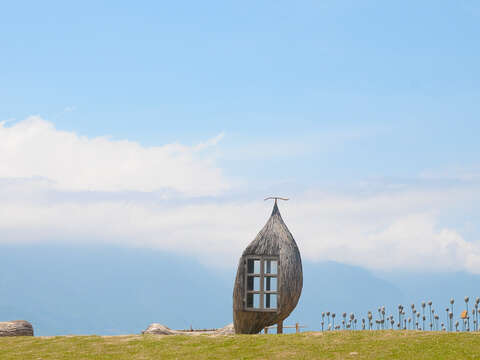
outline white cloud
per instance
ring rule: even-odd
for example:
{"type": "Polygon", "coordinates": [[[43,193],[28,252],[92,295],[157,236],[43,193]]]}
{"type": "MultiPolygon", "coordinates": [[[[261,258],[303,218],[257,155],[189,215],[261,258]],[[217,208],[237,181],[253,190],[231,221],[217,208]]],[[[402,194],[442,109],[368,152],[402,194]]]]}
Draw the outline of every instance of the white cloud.
{"type": "MultiPolygon", "coordinates": [[[[147,247],[195,256],[205,263],[216,266],[234,266],[243,248],[252,240],[268,218],[272,204],[259,201],[196,200],[192,199],[174,200],[146,199],[142,196],[125,198],[122,194],[108,199],[100,193],[86,199],[79,193],[51,191],[50,184],[38,179],[2,183],[0,194],[0,241],[14,243],[47,242],[53,241],[87,243],[105,243],[138,247],[147,247]]],[[[373,269],[427,270],[432,271],[463,270],[480,274],[480,242],[468,241],[454,228],[439,224],[441,212],[448,212],[468,199],[478,201],[478,193],[474,200],[468,190],[436,190],[420,192],[411,190],[363,195],[318,193],[297,195],[289,202],[280,205],[285,220],[296,239],[304,259],[316,261],[329,260],[358,265],[373,269]]]]}
{"type": "MultiPolygon", "coordinates": [[[[150,147],[144,147],[138,143],[126,140],[113,140],[107,137],[88,138],[71,132],[56,130],[53,124],[35,116],[8,127],[4,123],[0,123],[0,178],[23,178],[40,177],[50,180],[55,187],[62,190],[121,191],[152,191],[168,189],[187,195],[217,195],[228,188],[228,183],[211,159],[200,152],[198,146],[189,147],[178,144],[150,147]]],[[[216,137],[200,147],[213,146],[221,139],[216,137]]]]}
{"type": "Polygon", "coordinates": [[[225,134],[223,132],[205,142],[199,144],[194,147],[194,148],[196,151],[200,151],[210,147],[212,147],[216,145],[223,139],[225,134]]]}
{"type": "Polygon", "coordinates": [[[454,214],[460,219],[464,216],[461,212],[480,199],[479,187],[474,188],[468,187],[433,188],[420,190],[413,187],[405,189],[373,192],[367,195],[352,195],[310,194],[307,201],[296,206],[292,229],[299,239],[303,239],[304,255],[317,260],[331,260],[364,266],[371,269],[430,270],[436,271],[463,270],[480,274],[480,240],[468,241],[453,227],[442,224],[441,220],[446,214],[453,218],[454,214]]]}
{"type": "MultiPolygon", "coordinates": [[[[58,242],[77,243],[106,243],[120,245],[146,247],[192,255],[210,265],[235,267],[242,250],[256,235],[268,218],[272,204],[258,200],[226,198],[221,194],[229,185],[204,149],[219,142],[222,135],[201,145],[189,147],[176,144],[146,148],[136,143],[102,138],[90,139],[56,129],[49,123],[35,116],[10,127],[0,126],[0,243],[58,242]],[[171,187],[175,192],[160,196],[156,190],[171,187]],[[214,198],[200,199],[196,195],[220,195],[214,198]]],[[[383,184],[353,192],[337,191],[288,194],[293,200],[279,205],[285,220],[296,239],[305,260],[331,260],[377,269],[427,270],[432,271],[459,270],[480,273],[480,243],[478,238],[467,238],[462,231],[462,219],[471,224],[473,219],[464,213],[479,214],[480,185],[475,182],[427,185],[424,178],[420,183],[410,182],[399,187],[383,184]]]]}

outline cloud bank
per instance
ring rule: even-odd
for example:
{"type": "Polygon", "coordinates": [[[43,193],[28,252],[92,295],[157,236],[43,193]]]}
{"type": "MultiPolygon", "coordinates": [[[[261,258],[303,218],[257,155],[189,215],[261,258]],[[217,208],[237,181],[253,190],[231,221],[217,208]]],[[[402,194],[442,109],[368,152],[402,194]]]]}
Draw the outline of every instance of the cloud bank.
{"type": "MultiPolygon", "coordinates": [[[[0,242],[13,244],[26,243],[59,242],[89,244],[104,243],[124,246],[143,247],[190,255],[211,266],[234,267],[242,250],[255,236],[267,220],[272,204],[243,196],[232,200],[231,193],[235,191],[205,149],[216,145],[223,135],[192,147],[176,144],[147,148],[137,143],[100,138],[91,139],[55,129],[52,124],[35,116],[10,127],[0,125],[0,242]],[[164,194],[161,189],[174,190],[164,194]]],[[[329,260],[358,265],[375,270],[467,271],[480,274],[480,241],[465,235],[467,213],[477,213],[480,196],[480,184],[456,182],[450,185],[412,184],[400,186],[373,186],[368,191],[324,190],[319,189],[293,194],[291,201],[280,204],[282,215],[297,241],[304,259],[315,261],[329,260]]]]}
{"type": "Polygon", "coordinates": [[[144,147],[138,143],[126,140],[113,140],[107,137],[89,138],[70,132],[57,130],[51,123],[37,116],[33,116],[8,128],[5,123],[0,123],[0,178],[28,178],[41,177],[51,182],[56,189],[75,191],[154,191],[169,189],[190,196],[216,195],[228,189],[228,184],[220,169],[213,164],[212,159],[203,155],[200,151],[219,143],[221,135],[191,148],[180,144],[170,144],[162,146],[144,147]]]}

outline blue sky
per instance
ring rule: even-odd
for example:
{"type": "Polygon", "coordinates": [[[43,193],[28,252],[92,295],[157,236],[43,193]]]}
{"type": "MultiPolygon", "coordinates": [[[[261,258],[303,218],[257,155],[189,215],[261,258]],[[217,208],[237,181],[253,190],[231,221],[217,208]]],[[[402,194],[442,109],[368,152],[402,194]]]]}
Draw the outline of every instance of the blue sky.
{"type": "Polygon", "coordinates": [[[262,226],[271,206],[260,201],[273,193],[292,197],[292,202],[284,205],[289,225],[297,232],[304,256],[313,261],[332,260],[379,270],[426,268],[438,271],[431,263],[439,248],[448,269],[473,271],[480,262],[478,200],[480,196],[479,121],[480,5],[474,1],[381,2],[377,1],[233,2],[83,2],[79,4],[49,1],[3,3],[0,15],[0,130],[2,213],[8,214],[0,225],[4,243],[78,242],[84,237],[114,245],[148,247],[196,256],[204,263],[217,265],[218,256],[233,260],[262,226]],[[379,258],[400,248],[398,261],[371,263],[367,255],[374,250],[379,258]],[[199,233],[218,252],[213,259],[195,240],[199,233]]]}
{"type": "Polygon", "coordinates": [[[78,5],[47,1],[3,4],[0,17],[1,77],[0,98],[0,119],[22,119],[37,113],[60,129],[91,137],[109,135],[116,139],[128,139],[149,146],[175,142],[194,144],[224,132],[220,162],[229,175],[252,178],[259,174],[269,183],[277,179],[309,185],[318,182],[335,182],[367,177],[414,176],[425,170],[476,165],[476,135],[479,130],[478,114],[479,52],[478,46],[480,6],[474,1],[381,2],[377,1],[308,1],[294,4],[287,2],[140,2],[83,2],[78,5]],[[256,161],[255,156],[241,157],[248,149],[265,154],[256,161]],[[294,179],[281,173],[285,167],[296,174],[294,179]]]}

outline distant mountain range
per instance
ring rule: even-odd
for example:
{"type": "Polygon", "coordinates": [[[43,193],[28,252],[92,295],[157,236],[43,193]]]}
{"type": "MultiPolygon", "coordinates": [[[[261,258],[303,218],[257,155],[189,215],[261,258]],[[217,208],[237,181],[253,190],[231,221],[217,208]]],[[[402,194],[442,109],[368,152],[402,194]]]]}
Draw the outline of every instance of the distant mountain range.
{"type": "MultiPolygon", "coordinates": [[[[151,250],[110,247],[91,247],[50,245],[22,246],[0,245],[0,320],[24,319],[33,323],[37,335],[86,334],[117,334],[138,333],[153,322],[159,322],[173,328],[209,328],[220,327],[232,321],[232,290],[236,264],[228,270],[210,269],[189,258],[151,250]]],[[[464,307],[463,296],[468,295],[473,298],[480,295],[480,276],[461,273],[429,274],[411,273],[393,273],[375,274],[362,268],[330,262],[318,263],[304,262],[304,288],[299,304],[286,323],[298,322],[308,326],[307,330],[320,330],[321,311],[336,311],[338,318],[342,312],[354,312],[358,317],[365,316],[368,309],[375,313],[379,306],[386,305],[388,313],[396,313],[396,306],[401,303],[408,306],[414,301],[419,309],[421,300],[431,300],[442,318],[450,297],[456,297],[456,311],[464,307]]]]}

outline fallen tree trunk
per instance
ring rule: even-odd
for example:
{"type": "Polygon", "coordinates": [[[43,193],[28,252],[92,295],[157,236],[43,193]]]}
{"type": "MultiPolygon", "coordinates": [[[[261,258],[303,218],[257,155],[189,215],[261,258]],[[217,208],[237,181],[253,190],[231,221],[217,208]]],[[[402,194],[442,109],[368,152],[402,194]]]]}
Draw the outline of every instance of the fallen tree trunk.
{"type": "Polygon", "coordinates": [[[172,335],[176,334],[176,331],[172,330],[165,326],[161,324],[157,323],[152,323],[146,330],[142,331],[142,334],[147,334],[166,335],[172,335]]]}
{"type": "Polygon", "coordinates": [[[33,328],[31,324],[27,321],[21,320],[15,320],[17,321],[0,322],[0,337],[15,336],[33,336],[34,334],[33,328]]]}
{"type": "Polygon", "coordinates": [[[152,323],[146,330],[142,331],[142,334],[168,335],[198,335],[202,334],[209,335],[234,335],[235,333],[234,327],[232,323],[220,329],[204,330],[173,330],[169,328],[164,325],[157,323],[152,323]]]}

